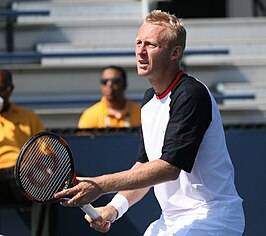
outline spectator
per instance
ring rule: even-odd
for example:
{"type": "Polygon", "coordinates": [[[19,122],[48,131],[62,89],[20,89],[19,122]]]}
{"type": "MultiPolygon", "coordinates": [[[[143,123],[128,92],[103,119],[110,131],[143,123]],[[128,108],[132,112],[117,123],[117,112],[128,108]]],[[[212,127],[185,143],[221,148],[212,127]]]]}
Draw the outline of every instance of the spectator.
{"type": "Polygon", "coordinates": [[[12,75],[10,71],[6,70],[0,70],[0,185],[1,189],[0,200],[0,206],[2,206],[15,203],[31,207],[31,217],[32,223],[31,236],[50,236],[55,235],[55,228],[53,224],[55,224],[55,210],[53,205],[42,205],[38,203],[32,203],[23,196],[15,181],[14,173],[14,169],[19,152],[25,142],[35,134],[45,130],[45,129],[39,117],[30,110],[16,105],[10,101],[10,97],[13,91],[14,87],[12,80],[12,75]]]}
{"type": "Polygon", "coordinates": [[[123,127],[135,127],[140,126],[140,106],[137,104],[125,98],[125,91],[127,86],[127,82],[126,73],[124,69],[120,67],[114,66],[108,66],[103,68],[100,74],[101,91],[103,96],[99,102],[90,107],[84,111],[79,120],[78,125],[79,128],[101,128],[114,127],[118,128],[123,127]]]}
{"type": "Polygon", "coordinates": [[[138,75],[147,77],[152,87],[146,91],[141,108],[141,140],[137,160],[133,168],[121,172],[94,177],[79,178],[79,184],[74,187],[56,194],[58,198],[68,195],[74,195],[71,199],[61,204],[65,206],[78,206],[92,202],[100,196],[112,192],[118,192],[108,205],[98,209],[102,216],[97,220],[93,220],[87,215],[85,216],[95,230],[106,233],[110,228],[110,224],[121,217],[131,206],[143,198],[150,188],[154,186],[154,191],[162,210],[160,218],[151,224],[143,235],[148,236],[241,236],[244,230],[244,218],[242,201],[237,192],[234,182],[234,169],[227,148],[221,117],[216,102],[208,89],[202,82],[183,72],[180,68],[180,63],[186,46],[186,31],[181,20],[170,14],[155,10],[148,14],[138,31],[136,39],[136,58],[138,75]]]}

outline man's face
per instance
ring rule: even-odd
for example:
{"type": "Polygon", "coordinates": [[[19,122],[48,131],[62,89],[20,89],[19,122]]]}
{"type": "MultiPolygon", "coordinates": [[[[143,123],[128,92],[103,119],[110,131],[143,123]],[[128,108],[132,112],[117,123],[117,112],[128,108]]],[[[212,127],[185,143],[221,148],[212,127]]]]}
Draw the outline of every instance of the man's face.
{"type": "Polygon", "coordinates": [[[160,37],[164,33],[165,29],[163,26],[148,24],[150,23],[144,23],[140,28],[137,35],[136,40],[136,49],[135,47],[136,57],[137,71],[140,76],[147,76],[150,80],[150,78],[162,76],[164,72],[167,68],[167,66],[170,60],[171,55],[171,51],[167,47],[160,37]]]}
{"type": "Polygon", "coordinates": [[[124,97],[125,86],[120,71],[110,68],[105,70],[104,70],[101,75],[101,89],[103,96],[105,96],[107,100],[114,101],[121,99],[124,97]]]}

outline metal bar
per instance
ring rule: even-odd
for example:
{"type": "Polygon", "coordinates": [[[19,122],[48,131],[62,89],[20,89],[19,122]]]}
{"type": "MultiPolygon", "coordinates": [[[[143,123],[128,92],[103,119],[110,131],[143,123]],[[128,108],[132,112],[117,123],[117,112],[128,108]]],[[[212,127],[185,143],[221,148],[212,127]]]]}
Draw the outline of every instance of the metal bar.
{"type": "MultiPolygon", "coordinates": [[[[21,51],[17,52],[0,52],[0,60],[3,59],[35,59],[48,58],[75,57],[110,57],[135,56],[135,52],[133,51],[105,51],[77,52],[56,52],[44,53],[32,51],[21,51]]],[[[220,49],[214,50],[216,49],[207,50],[209,49],[206,49],[202,50],[186,50],[184,54],[186,55],[184,56],[199,55],[213,55],[217,54],[221,55],[225,55],[229,54],[229,50],[225,49],[220,49]]]]}
{"type": "Polygon", "coordinates": [[[13,10],[0,10],[0,16],[28,16],[45,15],[49,15],[50,13],[50,11],[48,10],[19,10],[21,11],[13,10]]]}

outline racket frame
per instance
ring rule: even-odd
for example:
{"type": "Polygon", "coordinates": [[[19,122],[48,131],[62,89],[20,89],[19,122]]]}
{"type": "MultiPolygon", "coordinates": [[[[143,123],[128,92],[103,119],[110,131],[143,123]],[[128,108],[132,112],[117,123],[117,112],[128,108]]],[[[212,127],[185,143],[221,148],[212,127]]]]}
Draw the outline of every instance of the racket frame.
{"type": "Polygon", "coordinates": [[[43,203],[58,202],[58,199],[53,198],[48,200],[43,201],[35,199],[29,192],[25,190],[22,183],[21,184],[20,174],[20,170],[19,170],[21,163],[24,159],[24,155],[25,153],[31,145],[33,143],[38,139],[42,137],[47,136],[57,139],[64,147],[68,153],[69,157],[69,163],[71,167],[71,171],[68,177],[69,181],[65,184],[64,189],[70,188],[71,187],[77,184],[75,169],[74,165],[73,154],[67,142],[61,137],[51,132],[45,131],[38,133],[32,137],[28,140],[26,142],[21,149],[21,150],[17,159],[14,171],[16,182],[18,186],[21,190],[24,196],[28,199],[36,202],[43,203]]]}
{"type": "MultiPolygon", "coordinates": [[[[24,158],[23,158],[25,153],[31,145],[34,142],[38,139],[44,136],[48,136],[52,137],[56,139],[65,147],[67,152],[68,152],[70,158],[69,158],[71,169],[70,175],[68,176],[69,180],[65,185],[64,188],[65,189],[69,188],[77,184],[78,182],[76,178],[76,173],[75,169],[74,164],[73,154],[66,140],[59,136],[51,132],[45,131],[37,134],[30,138],[23,146],[19,154],[16,164],[14,172],[16,181],[18,186],[21,190],[25,197],[32,201],[34,201],[42,203],[55,202],[59,202],[60,200],[61,199],[56,199],[54,198],[49,200],[41,201],[38,200],[31,196],[24,188],[20,180],[19,176],[20,172],[19,169],[20,165],[24,158]]],[[[83,210],[83,212],[87,214],[93,219],[97,220],[100,216],[99,212],[90,204],[88,204],[79,207],[83,210]]]]}

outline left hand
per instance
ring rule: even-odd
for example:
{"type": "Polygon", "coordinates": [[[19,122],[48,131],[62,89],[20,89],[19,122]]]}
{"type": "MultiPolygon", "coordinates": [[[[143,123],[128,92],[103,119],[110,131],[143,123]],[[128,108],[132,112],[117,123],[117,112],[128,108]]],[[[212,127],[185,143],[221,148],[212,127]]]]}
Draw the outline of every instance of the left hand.
{"type": "Polygon", "coordinates": [[[61,203],[61,205],[70,207],[81,206],[85,205],[94,201],[98,198],[103,194],[100,187],[99,186],[94,180],[93,182],[93,178],[77,178],[79,182],[77,185],[71,188],[62,191],[55,194],[54,197],[58,199],[62,202],[61,203]],[[68,196],[73,196],[71,199],[62,201],[60,199],[68,196]]]}
{"type": "Polygon", "coordinates": [[[102,213],[100,218],[96,220],[92,219],[89,215],[85,215],[85,219],[90,223],[90,227],[94,229],[99,232],[105,233],[109,231],[112,223],[114,222],[117,217],[118,212],[117,211],[114,207],[110,206],[106,205],[108,206],[97,208],[95,209],[102,213]]]}

